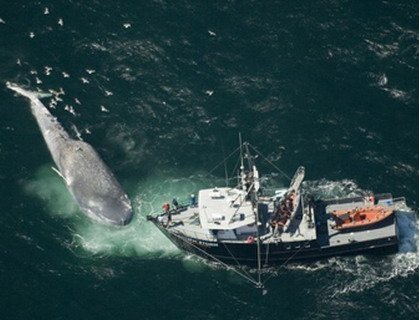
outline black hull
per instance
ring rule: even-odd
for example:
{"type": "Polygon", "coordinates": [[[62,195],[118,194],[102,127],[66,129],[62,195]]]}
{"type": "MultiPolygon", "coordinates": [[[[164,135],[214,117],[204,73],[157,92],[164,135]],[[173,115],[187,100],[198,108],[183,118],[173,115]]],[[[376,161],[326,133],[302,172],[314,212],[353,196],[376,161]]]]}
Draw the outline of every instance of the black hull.
{"type": "MultiPolygon", "coordinates": [[[[398,238],[395,236],[361,242],[354,242],[337,246],[320,246],[316,240],[289,244],[280,242],[271,244],[261,244],[261,260],[263,266],[272,266],[292,262],[303,261],[310,262],[336,256],[367,254],[389,254],[398,252],[398,238]]],[[[179,248],[207,259],[216,261],[217,259],[227,264],[233,265],[238,263],[253,267],[257,266],[257,243],[219,242],[209,242],[186,237],[177,234],[173,234],[161,226],[157,224],[155,225],[179,248]]]]}

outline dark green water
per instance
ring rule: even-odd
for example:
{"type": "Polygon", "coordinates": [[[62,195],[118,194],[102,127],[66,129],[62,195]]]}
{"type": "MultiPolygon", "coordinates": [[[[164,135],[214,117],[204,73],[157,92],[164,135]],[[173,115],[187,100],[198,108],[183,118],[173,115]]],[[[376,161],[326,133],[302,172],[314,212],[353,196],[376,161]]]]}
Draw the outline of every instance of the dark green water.
{"type": "MultiPolygon", "coordinates": [[[[412,207],[418,202],[419,172],[418,144],[419,126],[419,3],[415,1],[144,1],[2,1],[0,9],[0,122],[0,319],[417,319],[419,310],[419,254],[412,253],[383,257],[363,257],[338,258],[311,265],[292,265],[274,275],[268,283],[269,294],[264,296],[229,271],[180,252],[145,220],[145,215],[159,209],[162,202],[223,181],[223,169],[210,176],[204,174],[223,158],[222,145],[227,152],[236,148],[238,131],[290,175],[300,165],[305,165],[309,184],[320,186],[320,193],[331,196],[366,190],[404,195],[412,207]],[[33,89],[65,91],[52,112],[69,132],[92,144],[115,173],[132,199],[136,214],[133,223],[126,228],[116,229],[95,224],[79,213],[60,179],[50,168],[53,163],[26,102],[5,89],[4,81],[13,81],[33,89]]],[[[279,270],[270,270],[266,277],[279,270]]]]}

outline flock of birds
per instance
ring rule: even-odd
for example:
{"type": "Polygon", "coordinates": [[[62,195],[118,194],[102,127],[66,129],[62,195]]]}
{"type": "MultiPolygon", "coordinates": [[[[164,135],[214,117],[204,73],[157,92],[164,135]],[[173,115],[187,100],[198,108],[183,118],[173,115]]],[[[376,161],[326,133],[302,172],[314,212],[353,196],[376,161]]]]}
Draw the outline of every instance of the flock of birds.
{"type": "MultiPolygon", "coordinates": [[[[56,109],[59,104],[64,102],[63,96],[66,94],[62,87],[57,90],[49,89],[48,91],[51,97],[51,98],[47,106],[52,109],[56,109]]],[[[54,72],[54,68],[50,66],[44,66],[43,70],[39,71],[32,69],[29,72],[33,77],[34,82],[38,85],[42,85],[43,81],[41,75],[50,76],[54,72]]],[[[91,81],[90,76],[96,73],[96,69],[88,68],[84,70],[86,74],[78,78],[82,84],[89,84],[91,81]]],[[[64,109],[72,114],[72,115],[77,116],[75,109],[71,104],[68,103],[64,105],[64,109]]],[[[112,96],[113,92],[105,89],[101,87],[103,94],[107,97],[112,96]]],[[[61,76],[66,79],[71,77],[70,73],[65,71],[61,71],[61,76]]],[[[57,23],[60,27],[64,26],[64,18],[58,18],[57,23]]],[[[83,105],[79,98],[75,97],[74,96],[73,100],[76,105],[83,105]]],[[[20,58],[17,57],[16,64],[21,67],[25,64],[20,58]]],[[[46,6],[43,10],[43,15],[50,15],[50,9],[46,6]]],[[[103,105],[100,105],[100,110],[107,113],[110,112],[108,108],[103,105]]],[[[34,39],[36,35],[34,31],[30,31],[28,34],[30,39],[34,39]]],[[[124,23],[123,26],[126,29],[131,27],[131,23],[124,23]]],[[[0,16],[0,24],[6,24],[6,21],[0,16]]],[[[87,128],[84,133],[91,134],[90,130],[87,128]]],[[[36,88],[40,91],[40,88],[36,88]]]]}
{"type": "MultiPolygon", "coordinates": [[[[66,93],[62,87],[57,90],[48,89],[51,96],[49,103],[47,104],[49,108],[54,109],[62,102],[64,105],[64,109],[76,117],[78,115],[72,104],[68,103],[64,103],[63,97],[66,93]]],[[[29,71],[33,78],[34,82],[38,85],[42,85],[43,83],[41,75],[50,76],[55,71],[53,67],[45,65],[42,71],[38,71],[33,69],[29,71]]],[[[92,81],[91,76],[96,73],[96,70],[91,68],[87,68],[84,75],[80,76],[78,79],[82,84],[87,85],[92,81]]],[[[104,88],[99,85],[101,90],[106,97],[112,96],[113,92],[104,88]]],[[[62,77],[66,79],[71,77],[70,73],[63,71],[57,71],[58,75],[60,73],[62,77]]],[[[63,27],[64,25],[64,19],[60,17],[56,19],[58,26],[63,27]]],[[[105,106],[100,104],[100,111],[103,112],[108,113],[111,111],[105,106]]],[[[126,22],[122,24],[122,28],[128,29],[132,27],[132,23],[126,22]]],[[[75,97],[73,99],[75,105],[83,105],[79,98],[75,97]]],[[[50,15],[50,9],[47,7],[43,8],[43,15],[50,15]]],[[[208,96],[212,96],[215,92],[212,90],[207,90],[203,93],[208,96]]],[[[29,38],[33,39],[37,36],[34,31],[29,31],[29,38]]],[[[208,35],[211,37],[217,37],[217,35],[214,31],[208,30],[208,35]]],[[[19,57],[16,61],[17,65],[22,66],[24,63],[19,57]]],[[[6,21],[0,17],[0,24],[6,24],[6,21]]],[[[91,134],[88,129],[84,131],[88,134],[91,134]]]]}

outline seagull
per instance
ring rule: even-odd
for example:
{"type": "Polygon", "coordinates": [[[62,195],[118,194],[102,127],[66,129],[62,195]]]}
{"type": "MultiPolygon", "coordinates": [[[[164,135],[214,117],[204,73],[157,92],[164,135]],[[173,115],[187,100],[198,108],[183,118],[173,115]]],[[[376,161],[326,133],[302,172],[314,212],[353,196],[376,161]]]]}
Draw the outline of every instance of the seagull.
{"type": "Polygon", "coordinates": [[[34,38],[35,36],[34,32],[30,32],[29,35],[30,38],[34,38]]]}
{"type": "Polygon", "coordinates": [[[76,135],[79,140],[83,141],[81,134],[75,125],[73,123],[72,128],[74,131],[76,135]]]}
{"type": "Polygon", "coordinates": [[[69,112],[75,116],[76,116],[76,114],[74,108],[70,105],[65,105],[64,109],[69,112]]]}
{"type": "Polygon", "coordinates": [[[208,34],[213,37],[217,36],[216,35],[216,33],[210,30],[208,30],[208,34]]]}
{"type": "Polygon", "coordinates": [[[46,75],[50,75],[53,68],[48,66],[45,66],[45,73],[46,75]]]}
{"type": "Polygon", "coordinates": [[[55,96],[55,98],[61,95],[65,94],[65,93],[61,87],[60,90],[61,91],[57,91],[50,89],[48,90],[51,94],[55,96]]]}
{"type": "Polygon", "coordinates": [[[79,79],[81,80],[83,84],[87,84],[90,83],[89,80],[83,77],[79,79]]]}
{"type": "Polygon", "coordinates": [[[129,23],[124,23],[123,26],[126,30],[127,29],[131,27],[131,24],[129,23]]]}
{"type": "Polygon", "coordinates": [[[69,78],[70,76],[68,73],[64,72],[62,72],[63,77],[65,78],[69,78]]]}
{"type": "Polygon", "coordinates": [[[101,111],[104,112],[109,112],[109,110],[102,105],[101,106],[101,111]]]}
{"type": "Polygon", "coordinates": [[[105,94],[106,96],[110,96],[113,95],[113,92],[105,90],[105,94]]]}
{"type": "Polygon", "coordinates": [[[86,71],[88,74],[92,74],[96,72],[94,69],[86,69],[86,71]]]}
{"type": "Polygon", "coordinates": [[[85,128],[85,133],[87,134],[91,134],[91,130],[90,132],[89,128],[85,128]]]}
{"type": "Polygon", "coordinates": [[[378,84],[381,86],[383,86],[387,84],[388,83],[388,79],[385,74],[382,74],[379,79],[378,84]]]}
{"type": "Polygon", "coordinates": [[[206,90],[208,91],[205,91],[205,94],[209,95],[207,96],[212,96],[214,92],[215,91],[210,90],[206,90]]]}
{"type": "Polygon", "coordinates": [[[56,104],[57,106],[57,101],[55,97],[54,97],[52,98],[51,99],[49,105],[51,107],[55,108],[56,104]]]}
{"type": "Polygon", "coordinates": [[[61,17],[58,21],[58,25],[63,26],[64,24],[63,20],[61,17]]]}
{"type": "Polygon", "coordinates": [[[21,60],[18,58],[16,62],[17,64],[17,65],[21,66],[21,60]]]}
{"type": "Polygon", "coordinates": [[[4,23],[6,23],[5,20],[3,20],[0,16],[0,23],[6,24],[4,23]]]}
{"type": "Polygon", "coordinates": [[[30,74],[35,75],[37,74],[37,71],[36,70],[32,70],[31,69],[30,74]]]}
{"type": "Polygon", "coordinates": [[[74,98],[75,103],[79,105],[81,105],[81,103],[78,98],[74,98]]]}
{"type": "Polygon", "coordinates": [[[48,7],[45,7],[44,11],[44,15],[48,15],[49,13],[49,11],[48,7]]]}

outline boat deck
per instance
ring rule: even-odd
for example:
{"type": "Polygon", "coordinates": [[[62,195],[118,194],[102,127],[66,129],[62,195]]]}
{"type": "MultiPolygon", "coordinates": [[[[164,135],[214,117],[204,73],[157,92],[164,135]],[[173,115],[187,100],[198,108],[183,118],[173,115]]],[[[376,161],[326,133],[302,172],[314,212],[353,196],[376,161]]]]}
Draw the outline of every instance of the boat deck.
{"type": "MultiPolygon", "coordinates": [[[[310,219],[308,206],[301,207],[287,228],[281,233],[274,235],[272,228],[268,227],[268,222],[271,211],[270,206],[266,206],[266,210],[262,212],[261,219],[262,222],[259,227],[260,236],[263,243],[276,243],[281,242],[286,243],[310,241],[317,240],[319,247],[331,247],[343,245],[350,243],[362,242],[386,238],[394,238],[397,234],[396,222],[393,215],[378,223],[369,227],[344,230],[337,230],[332,227],[335,223],[330,213],[335,210],[343,210],[371,206],[371,203],[360,197],[336,200],[320,201],[315,204],[313,217],[310,219]]],[[[249,231],[249,234],[236,234],[233,232],[230,237],[222,237],[216,232],[222,232],[202,228],[199,213],[199,207],[184,207],[172,215],[172,222],[166,227],[169,232],[182,234],[187,237],[199,240],[213,242],[222,241],[234,243],[243,243],[249,235],[254,235],[254,231],[249,231]]],[[[395,210],[405,206],[404,199],[383,198],[375,203],[395,210]]]]}
{"type": "Polygon", "coordinates": [[[315,221],[310,221],[309,215],[307,213],[307,208],[304,208],[304,215],[302,209],[300,207],[294,218],[290,222],[289,226],[282,233],[275,237],[271,231],[265,235],[261,237],[265,243],[275,243],[279,241],[284,243],[289,242],[311,241],[317,238],[315,225],[315,221]]]}
{"type": "MultiPolygon", "coordinates": [[[[331,216],[331,212],[339,210],[348,210],[356,208],[361,208],[371,206],[371,203],[366,201],[362,198],[354,198],[350,199],[347,199],[347,202],[334,201],[326,201],[318,204],[315,211],[319,227],[317,228],[318,232],[318,240],[321,247],[336,246],[344,245],[350,243],[362,242],[386,238],[387,236],[390,240],[397,235],[396,223],[393,215],[386,219],[378,223],[371,226],[362,227],[346,230],[337,230],[332,227],[335,223],[331,216]]],[[[396,209],[397,204],[387,199],[378,200],[377,204],[381,205],[388,208],[396,209]]]]}
{"type": "Polygon", "coordinates": [[[217,239],[210,230],[202,228],[199,217],[199,211],[198,207],[192,207],[188,206],[183,208],[183,209],[172,215],[172,220],[167,229],[173,232],[177,232],[182,234],[188,237],[208,241],[217,241],[217,239]]]}

